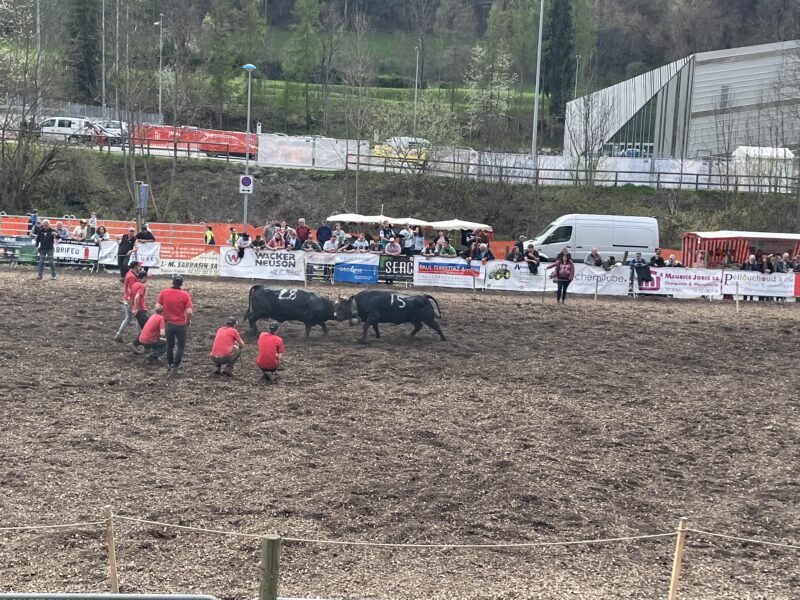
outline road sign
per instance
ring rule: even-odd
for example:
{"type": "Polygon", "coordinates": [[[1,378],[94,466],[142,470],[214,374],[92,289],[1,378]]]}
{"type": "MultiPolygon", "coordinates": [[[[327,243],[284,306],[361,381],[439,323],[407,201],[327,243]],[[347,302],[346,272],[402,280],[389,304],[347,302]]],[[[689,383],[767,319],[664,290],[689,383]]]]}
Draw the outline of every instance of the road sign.
{"type": "Polygon", "coordinates": [[[253,179],[251,175],[240,175],[240,193],[245,194],[253,194],[253,179]]]}

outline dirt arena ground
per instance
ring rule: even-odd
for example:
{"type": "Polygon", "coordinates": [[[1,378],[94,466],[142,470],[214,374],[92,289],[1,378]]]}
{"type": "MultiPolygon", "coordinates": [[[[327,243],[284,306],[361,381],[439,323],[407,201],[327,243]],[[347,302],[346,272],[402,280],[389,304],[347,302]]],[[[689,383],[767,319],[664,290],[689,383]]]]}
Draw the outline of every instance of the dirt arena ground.
{"type": "MultiPolygon", "coordinates": [[[[730,303],[642,300],[598,301],[574,297],[562,308],[549,297],[434,291],[446,318],[444,344],[427,328],[414,340],[408,327],[383,326],[384,338],[356,344],[357,328],[334,322],[326,339],[317,328],[307,341],[300,324],[285,324],[286,367],[278,386],[266,387],[259,382],[251,343],[233,381],[213,379],[207,356],[214,331],[229,314],[243,316],[250,282],[187,280],[196,311],[184,372],[175,380],[112,340],[121,315],[117,277],[65,271],[56,282],[36,282],[31,271],[0,268],[0,505],[0,526],[96,521],[107,503],[120,515],[246,533],[276,532],[289,537],[373,542],[477,544],[574,540],[672,532],[683,515],[698,529],[786,543],[800,540],[799,305],[746,305],[738,316],[730,303]]],[[[285,542],[279,595],[330,598],[650,599],[666,597],[674,544],[673,537],[597,545],[504,549],[392,549],[285,542]]],[[[204,592],[226,599],[250,599],[258,593],[258,540],[190,532],[119,521],[116,530],[121,592],[204,592]]],[[[800,552],[689,534],[680,593],[681,599],[787,599],[800,597],[800,552]]],[[[0,589],[4,591],[107,591],[108,584],[102,525],[68,530],[0,533],[0,589]]],[[[150,304],[167,281],[155,277],[149,288],[150,304]]],[[[319,287],[331,298],[342,291],[319,287]]]]}

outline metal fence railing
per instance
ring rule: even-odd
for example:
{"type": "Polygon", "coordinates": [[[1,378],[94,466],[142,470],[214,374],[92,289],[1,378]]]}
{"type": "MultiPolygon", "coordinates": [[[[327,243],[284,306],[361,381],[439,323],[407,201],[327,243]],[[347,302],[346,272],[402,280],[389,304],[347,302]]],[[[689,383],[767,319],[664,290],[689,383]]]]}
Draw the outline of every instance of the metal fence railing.
{"type": "Polygon", "coordinates": [[[436,159],[393,158],[381,156],[348,154],[346,158],[346,170],[357,169],[390,173],[421,174],[498,183],[565,186],[576,185],[588,185],[615,187],[626,185],[643,186],[659,189],[720,190],[738,192],[800,194],[800,178],[779,170],[750,173],[739,173],[733,164],[718,163],[706,173],[674,171],[605,169],[584,167],[568,169],[549,166],[538,168],[525,165],[507,165],[489,162],[436,159]]]}
{"type": "MultiPolygon", "coordinates": [[[[116,118],[116,111],[114,107],[107,105],[104,109],[102,106],[92,105],[55,100],[44,100],[42,108],[36,112],[41,117],[55,116],[97,118],[116,118]]],[[[18,114],[29,113],[33,103],[33,99],[25,99],[17,97],[11,97],[0,100],[0,112],[7,114],[18,114]]],[[[163,115],[156,113],[146,113],[137,113],[137,117],[140,122],[154,124],[163,124],[163,115]]],[[[121,111],[122,116],[128,111],[121,111]]]]}

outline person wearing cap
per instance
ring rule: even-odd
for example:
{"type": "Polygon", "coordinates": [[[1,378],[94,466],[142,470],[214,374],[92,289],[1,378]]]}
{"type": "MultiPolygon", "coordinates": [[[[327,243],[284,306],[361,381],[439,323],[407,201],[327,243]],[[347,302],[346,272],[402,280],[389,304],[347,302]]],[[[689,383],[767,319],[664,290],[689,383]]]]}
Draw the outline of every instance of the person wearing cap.
{"type": "Polygon", "coordinates": [[[71,238],[78,241],[86,240],[88,237],[88,225],[86,219],[81,219],[79,223],[73,230],[71,238]]]}
{"type": "Polygon", "coordinates": [[[192,301],[189,293],[181,289],[184,281],[182,276],[174,275],[172,282],[172,287],[162,290],[159,294],[156,301],[156,308],[162,307],[165,321],[165,333],[166,337],[168,366],[171,375],[179,368],[186,345],[188,330],[192,314],[192,301]]]}
{"type": "Polygon", "coordinates": [[[123,336],[133,316],[131,309],[131,301],[133,300],[132,291],[134,285],[138,279],[138,274],[141,269],[140,263],[136,261],[132,261],[127,269],[124,277],[122,287],[122,303],[124,315],[123,320],[114,339],[117,342],[121,343],[123,340],[123,336]]]}
{"type": "Polygon", "coordinates": [[[136,231],[134,227],[129,227],[127,233],[121,237],[118,243],[118,263],[120,274],[120,280],[124,282],[127,271],[128,273],[130,256],[134,249],[136,241],[135,236],[136,231]]]}
{"type": "MultiPolygon", "coordinates": [[[[149,318],[146,308],[146,291],[147,273],[143,270],[139,270],[135,274],[136,278],[135,282],[131,285],[130,292],[131,299],[130,308],[132,316],[136,321],[140,333],[149,318]]],[[[138,336],[132,343],[134,350],[139,351],[138,336]]]]}
{"type": "Polygon", "coordinates": [[[236,327],[238,320],[234,317],[229,317],[226,321],[225,325],[217,330],[210,354],[216,368],[213,374],[218,375],[222,374],[228,377],[232,377],[235,364],[240,357],[243,349],[245,345],[236,327]]]}
{"type": "Polygon", "coordinates": [[[51,273],[51,279],[55,280],[57,275],[54,257],[54,246],[59,237],[55,230],[50,227],[49,219],[45,219],[40,222],[40,226],[35,239],[35,244],[39,256],[37,268],[37,279],[41,281],[46,260],[49,264],[51,273]]]}
{"type": "Polygon", "coordinates": [[[156,240],[155,235],[148,229],[148,224],[144,223],[141,227],[139,232],[135,236],[138,241],[143,242],[155,242],[156,240]]]}
{"type": "Polygon", "coordinates": [[[275,381],[277,371],[284,353],[284,343],[281,337],[277,335],[278,327],[278,323],[271,320],[268,324],[268,331],[261,333],[258,340],[258,354],[256,360],[256,365],[261,369],[264,383],[269,383],[275,381]]]}
{"type": "Polygon", "coordinates": [[[402,249],[399,243],[398,244],[395,237],[390,237],[389,240],[384,249],[385,254],[392,256],[398,256],[402,253],[402,249]]]}
{"type": "Polygon", "coordinates": [[[151,364],[155,364],[159,362],[161,357],[166,351],[165,330],[165,322],[163,316],[163,308],[157,306],[153,315],[149,317],[137,339],[138,345],[142,347],[145,351],[149,351],[147,359],[151,364]]]}
{"type": "Polygon", "coordinates": [[[331,229],[328,225],[327,220],[323,219],[320,224],[316,231],[316,239],[320,246],[324,248],[325,243],[332,238],[333,233],[331,229]]]}
{"type": "Polygon", "coordinates": [[[298,239],[299,239],[301,244],[305,242],[310,236],[311,228],[307,226],[306,221],[303,217],[298,220],[298,226],[295,231],[298,239]]]}
{"type": "Polygon", "coordinates": [[[655,255],[650,259],[649,264],[650,267],[663,267],[667,264],[661,253],[661,248],[655,248],[655,255]]]}

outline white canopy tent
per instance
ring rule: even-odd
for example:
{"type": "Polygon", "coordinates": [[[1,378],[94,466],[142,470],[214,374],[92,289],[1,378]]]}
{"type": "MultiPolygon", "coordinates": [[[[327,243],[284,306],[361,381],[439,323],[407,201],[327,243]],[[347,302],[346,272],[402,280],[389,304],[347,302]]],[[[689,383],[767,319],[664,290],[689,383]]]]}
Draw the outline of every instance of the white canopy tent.
{"type": "Polygon", "coordinates": [[[328,217],[328,222],[360,223],[371,224],[380,224],[386,221],[394,225],[403,225],[408,224],[412,226],[429,227],[445,230],[476,229],[480,229],[488,231],[492,231],[492,226],[485,224],[455,219],[443,221],[430,222],[415,218],[410,217],[404,218],[395,218],[381,214],[379,215],[364,215],[353,213],[342,213],[328,217]]]}
{"type": "Polygon", "coordinates": [[[465,221],[457,219],[433,222],[430,225],[437,229],[446,230],[454,230],[467,229],[471,230],[478,229],[492,231],[492,227],[485,224],[474,222],[465,221]]]}

